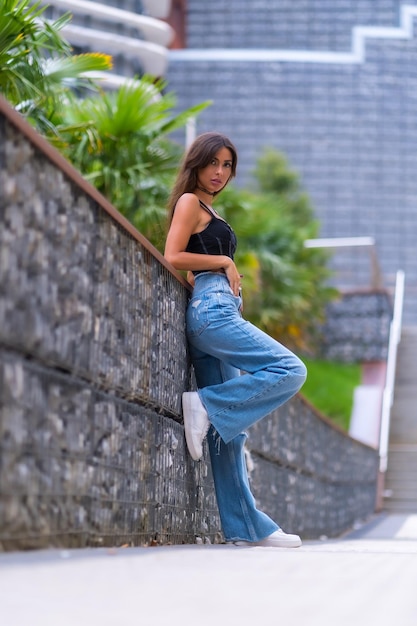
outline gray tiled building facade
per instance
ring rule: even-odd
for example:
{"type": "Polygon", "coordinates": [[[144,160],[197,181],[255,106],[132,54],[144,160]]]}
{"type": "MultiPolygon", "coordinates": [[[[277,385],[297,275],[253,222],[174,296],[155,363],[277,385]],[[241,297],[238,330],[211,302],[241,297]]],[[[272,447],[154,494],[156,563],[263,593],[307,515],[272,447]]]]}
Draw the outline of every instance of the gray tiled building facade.
{"type": "MultiPolygon", "coordinates": [[[[406,278],[404,323],[417,325],[417,2],[389,0],[296,0],[225,0],[213,0],[210,4],[196,0],[187,0],[187,50],[171,51],[167,76],[169,89],[176,92],[179,110],[210,98],[214,103],[198,118],[197,131],[218,130],[227,133],[237,145],[240,157],[237,185],[248,185],[251,181],[251,172],[264,147],[270,146],[285,153],[290,163],[299,173],[320,221],[322,237],[346,237],[369,236],[375,238],[378,257],[386,285],[392,287],[397,269],[404,269],[406,278]]],[[[360,252],[350,252],[352,264],[360,252]]]]}
{"type": "MultiPolygon", "coordinates": [[[[275,48],[346,51],[351,48],[351,29],[358,25],[391,27],[398,24],[400,2],[396,0],[214,0],[208,3],[197,0],[187,0],[188,11],[187,22],[188,29],[187,47],[196,48],[275,48]]],[[[412,1],[402,3],[412,5],[416,3],[412,1]]]]}

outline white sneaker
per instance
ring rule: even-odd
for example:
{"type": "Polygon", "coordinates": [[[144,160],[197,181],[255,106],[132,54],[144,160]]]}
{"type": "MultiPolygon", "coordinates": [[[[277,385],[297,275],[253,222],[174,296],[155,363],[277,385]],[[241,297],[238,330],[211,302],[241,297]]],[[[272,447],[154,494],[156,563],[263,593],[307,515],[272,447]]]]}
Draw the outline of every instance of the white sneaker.
{"type": "Polygon", "coordinates": [[[298,535],[290,534],[285,533],[281,528],[264,539],[257,542],[241,541],[234,541],[233,543],[238,546],[251,546],[274,547],[296,548],[302,546],[302,541],[298,535]]]}
{"type": "Polygon", "coordinates": [[[186,441],[189,452],[193,460],[198,461],[203,455],[203,442],[207,434],[210,424],[207,413],[201,401],[197,392],[184,392],[182,396],[183,412],[184,425],[186,441]]]}

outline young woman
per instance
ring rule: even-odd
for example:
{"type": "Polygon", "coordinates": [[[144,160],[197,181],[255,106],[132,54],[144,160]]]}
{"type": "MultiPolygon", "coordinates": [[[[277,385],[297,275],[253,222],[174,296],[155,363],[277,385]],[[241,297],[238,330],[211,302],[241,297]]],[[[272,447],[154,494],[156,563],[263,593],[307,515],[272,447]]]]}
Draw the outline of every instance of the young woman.
{"type": "Polygon", "coordinates": [[[165,257],[177,270],[187,270],[193,291],[186,313],[186,330],[198,391],[183,393],[183,412],[186,441],[191,457],[197,461],[203,456],[203,440],[207,437],[222,528],[226,541],[241,545],[256,545],[280,547],[297,547],[301,545],[300,536],[287,534],[269,517],[257,509],[249,484],[244,456],[245,430],[288,400],[299,390],[306,378],[306,367],[293,353],[241,317],[241,277],[233,259],[236,247],[236,238],[232,229],[212,206],[215,197],[236,173],[237,153],[231,141],[222,134],[210,132],[198,136],[185,156],[170,198],[171,222],[166,242],[165,257]]]}

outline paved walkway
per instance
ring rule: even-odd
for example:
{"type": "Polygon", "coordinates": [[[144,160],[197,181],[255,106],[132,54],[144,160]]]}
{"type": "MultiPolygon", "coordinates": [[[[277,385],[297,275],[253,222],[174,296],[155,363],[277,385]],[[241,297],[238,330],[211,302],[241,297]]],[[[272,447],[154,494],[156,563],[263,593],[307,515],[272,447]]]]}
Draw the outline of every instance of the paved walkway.
{"type": "Polygon", "coordinates": [[[180,546],[124,549],[54,550],[0,555],[0,622],[5,626],[186,626],[252,626],[257,624],[295,626],[415,626],[417,622],[417,515],[380,515],[371,522],[342,539],[307,542],[299,549],[252,548],[229,546],[180,546]]]}

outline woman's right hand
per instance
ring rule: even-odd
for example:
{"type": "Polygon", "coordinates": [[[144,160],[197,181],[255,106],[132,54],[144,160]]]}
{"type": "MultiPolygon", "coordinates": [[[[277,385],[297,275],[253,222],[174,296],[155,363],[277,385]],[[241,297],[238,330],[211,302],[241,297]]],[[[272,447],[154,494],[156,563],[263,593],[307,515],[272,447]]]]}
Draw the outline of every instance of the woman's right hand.
{"type": "Polygon", "coordinates": [[[232,259],[228,258],[228,262],[225,264],[224,269],[234,296],[239,296],[239,292],[241,285],[241,276],[238,271],[234,262],[232,259]]]}

